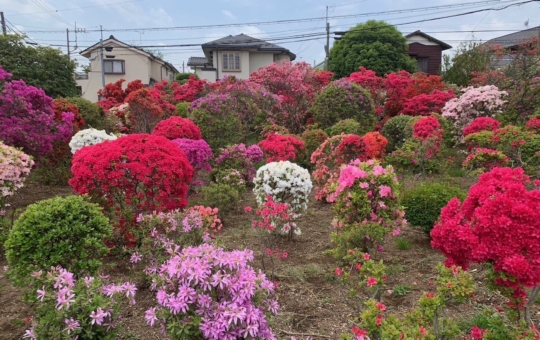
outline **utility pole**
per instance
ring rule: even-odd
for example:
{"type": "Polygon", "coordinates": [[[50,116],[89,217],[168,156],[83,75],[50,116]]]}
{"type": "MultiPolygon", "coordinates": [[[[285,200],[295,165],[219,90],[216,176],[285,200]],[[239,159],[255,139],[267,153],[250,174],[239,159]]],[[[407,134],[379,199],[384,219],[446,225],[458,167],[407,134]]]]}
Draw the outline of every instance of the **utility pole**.
{"type": "Polygon", "coordinates": [[[325,49],[326,55],[325,66],[325,70],[328,71],[329,69],[329,50],[330,30],[330,26],[328,20],[328,6],[326,6],[326,42],[325,49]]]}
{"type": "Polygon", "coordinates": [[[70,45],[69,30],[70,29],[66,28],[67,44],[67,55],[69,60],[71,60],[70,57],[70,45]]]}
{"type": "Polygon", "coordinates": [[[183,60],[182,65],[182,72],[185,73],[184,62],[183,60]]]}
{"type": "Polygon", "coordinates": [[[0,12],[0,21],[2,28],[3,35],[5,36],[7,35],[6,26],[5,18],[4,17],[4,13],[2,12],[0,12]]]}
{"type": "Polygon", "coordinates": [[[103,30],[101,24],[100,26],[101,37],[100,42],[100,50],[101,68],[102,87],[104,90],[105,88],[105,79],[104,66],[103,47],[103,30]]]}

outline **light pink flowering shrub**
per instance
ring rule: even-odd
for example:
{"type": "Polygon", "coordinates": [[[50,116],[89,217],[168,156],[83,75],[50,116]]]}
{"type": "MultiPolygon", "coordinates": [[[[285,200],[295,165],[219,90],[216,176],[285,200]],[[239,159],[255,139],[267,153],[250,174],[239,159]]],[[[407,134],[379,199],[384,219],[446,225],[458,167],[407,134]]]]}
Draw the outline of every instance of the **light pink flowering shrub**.
{"type": "Polygon", "coordinates": [[[495,85],[488,85],[480,87],[469,87],[463,90],[463,94],[458,98],[452,99],[446,103],[442,111],[442,116],[452,121],[454,124],[456,136],[456,140],[462,141],[462,133],[464,128],[477,118],[482,117],[493,117],[497,114],[502,113],[503,108],[507,101],[503,98],[508,94],[506,91],[500,91],[495,85]]]}
{"type": "Polygon", "coordinates": [[[333,209],[335,217],[333,223],[335,230],[331,237],[336,246],[331,252],[341,261],[349,249],[358,248],[365,252],[372,250],[376,245],[381,243],[390,232],[397,236],[400,232],[400,228],[405,226],[404,212],[399,203],[399,185],[396,175],[392,166],[382,167],[378,161],[372,160],[365,162],[355,160],[341,168],[339,178],[333,184],[335,190],[329,197],[329,201],[335,203],[333,209]]]}
{"type": "Polygon", "coordinates": [[[15,194],[15,192],[23,186],[26,179],[27,178],[34,163],[31,158],[23,152],[15,148],[5,145],[0,140],[0,217],[5,213],[4,209],[6,205],[7,198],[15,194]]]}
{"type": "Polygon", "coordinates": [[[170,251],[170,258],[161,265],[157,273],[153,277],[152,287],[157,290],[156,296],[158,305],[147,310],[145,318],[149,325],[162,324],[164,329],[176,339],[206,339],[217,340],[250,338],[251,339],[276,339],[267,322],[267,314],[277,314],[278,303],[270,297],[275,287],[261,271],[257,272],[247,263],[253,260],[253,252],[249,250],[228,252],[207,243],[196,247],[189,247],[180,251],[171,246],[170,251]]]}
{"type": "Polygon", "coordinates": [[[38,339],[76,339],[80,340],[101,339],[115,339],[121,319],[120,310],[128,301],[131,305],[135,304],[135,296],[137,289],[135,285],[129,282],[119,284],[107,283],[105,277],[93,277],[75,278],[74,274],[60,267],[52,267],[50,271],[45,274],[41,271],[33,273],[31,286],[36,288],[33,300],[37,307],[31,328],[27,330],[23,338],[38,339]]]}

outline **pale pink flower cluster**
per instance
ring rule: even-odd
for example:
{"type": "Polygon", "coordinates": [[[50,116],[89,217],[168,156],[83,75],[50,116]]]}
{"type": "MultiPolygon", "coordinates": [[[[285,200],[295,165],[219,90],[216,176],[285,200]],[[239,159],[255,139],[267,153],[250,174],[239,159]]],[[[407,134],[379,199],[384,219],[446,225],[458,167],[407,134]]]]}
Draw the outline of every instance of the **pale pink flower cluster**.
{"type": "Polygon", "coordinates": [[[4,144],[0,140],[0,217],[4,212],[3,210],[6,204],[7,197],[11,196],[19,189],[23,187],[25,179],[27,178],[34,163],[30,156],[15,148],[4,144]]]}
{"type": "Polygon", "coordinates": [[[452,99],[446,103],[442,111],[442,116],[447,118],[454,122],[456,138],[462,139],[462,130],[475,119],[479,117],[492,117],[502,112],[504,106],[507,102],[504,98],[508,93],[505,91],[500,91],[495,85],[487,85],[480,87],[468,87],[463,90],[463,94],[458,98],[452,99]]]}
{"type": "Polygon", "coordinates": [[[158,290],[156,295],[158,306],[146,310],[146,319],[149,325],[153,325],[158,321],[193,322],[192,314],[201,316],[199,327],[205,339],[218,340],[237,339],[241,338],[276,339],[268,325],[265,312],[277,314],[278,303],[269,297],[273,292],[274,286],[261,271],[257,272],[247,263],[253,260],[253,252],[249,250],[236,250],[229,252],[209,244],[205,244],[195,247],[174,250],[169,259],[162,264],[154,277],[153,286],[158,290]]]}

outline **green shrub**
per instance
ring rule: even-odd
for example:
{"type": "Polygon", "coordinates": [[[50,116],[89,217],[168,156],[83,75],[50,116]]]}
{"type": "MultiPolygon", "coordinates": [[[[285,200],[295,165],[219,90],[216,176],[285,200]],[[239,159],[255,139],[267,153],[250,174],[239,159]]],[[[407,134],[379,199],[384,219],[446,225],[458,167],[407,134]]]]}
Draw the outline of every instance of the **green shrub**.
{"type": "Polygon", "coordinates": [[[207,186],[206,186],[201,189],[201,193],[203,197],[198,203],[198,204],[206,206],[218,208],[221,213],[225,213],[234,211],[238,205],[240,197],[239,191],[234,187],[224,183],[218,183],[212,182],[207,186]]]}
{"type": "Polygon", "coordinates": [[[188,114],[188,109],[191,104],[190,102],[181,102],[176,105],[176,112],[178,116],[185,118],[187,118],[188,114]]]}
{"type": "Polygon", "coordinates": [[[361,135],[363,130],[359,122],[358,122],[353,119],[346,119],[340,121],[331,127],[327,129],[326,133],[327,132],[329,136],[334,136],[342,134],[342,133],[346,134],[350,134],[361,135]]]}
{"type": "Polygon", "coordinates": [[[81,115],[84,119],[86,124],[85,126],[94,128],[100,130],[105,128],[105,115],[104,111],[101,106],[81,97],[71,97],[65,99],[72,104],[77,106],[81,115]]]}
{"type": "Polygon", "coordinates": [[[399,115],[392,118],[385,123],[381,131],[382,135],[387,138],[388,141],[387,148],[386,148],[389,153],[401,147],[405,141],[405,128],[407,124],[412,117],[405,115],[399,115]]]}
{"type": "Polygon", "coordinates": [[[242,123],[236,107],[236,100],[232,96],[224,95],[209,94],[205,97],[199,99],[189,107],[189,117],[201,130],[202,137],[210,146],[214,150],[232,145],[242,143],[246,130],[242,123]]]}
{"type": "Polygon", "coordinates": [[[521,158],[524,163],[528,166],[536,167],[540,165],[540,158],[537,154],[540,150],[540,135],[535,134],[528,139],[526,139],[526,143],[521,147],[521,158]]]}
{"type": "Polygon", "coordinates": [[[6,256],[10,268],[9,275],[16,284],[24,285],[31,272],[38,270],[48,270],[52,266],[61,266],[77,275],[86,274],[94,274],[101,266],[100,258],[108,252],[104,240],[112,235],[112,228],[107,218],[103,215],[99,206],[85,201],[83,197],[77,196],[69,196],[67,197],[57,197],[32,204],[26,210],[16,221],[5,242],[6,256]]]}
{"type": "Polygon", "coordinates": [[[374,104],[370,94],[362,88],[356,84],[346,80],[342,79],[335,81],[326,87],[317,97],[311,108],[314,122],[318,124],[324,129],[331,127],[341,120],[349,119],[353,119],[360,123],[361,128],[357,133],[361,135],[373,130],[376,120],[374,104]]]}
{"type": "Polygon", "coordinates": [[[426,233],[430,233],[435,223],[439,218],[441,210],[452,198],[457,197],[462,200],[466,195],[461,189],[444,184],[438,183],[424,183],[419,186],[405,192],[403,196],[402,203],[405,208],[405,216],[409,223],[413,226],[421,228],[426,233]]]}
{"type": "Polygon", "coordinates": [[[304,168],[311,169],[312,167],[310,160],[312,154],[328,137],[327,133],[315,125],[314,127],[309,127],[302,133],[301,138],[305,142],[305,147],[303,155],[304,157],[300,159],[298,163],[304,168]]]}
{"type": "Polygon", "coordinates": [[[184,84],[188,80],[190,76],[194,76],[197,79],[199,79],[199,77],[197,74],[193,73],[178,73],[177,75],[176,73],[175,80],[177,81],[181,84],[184,84]]]}

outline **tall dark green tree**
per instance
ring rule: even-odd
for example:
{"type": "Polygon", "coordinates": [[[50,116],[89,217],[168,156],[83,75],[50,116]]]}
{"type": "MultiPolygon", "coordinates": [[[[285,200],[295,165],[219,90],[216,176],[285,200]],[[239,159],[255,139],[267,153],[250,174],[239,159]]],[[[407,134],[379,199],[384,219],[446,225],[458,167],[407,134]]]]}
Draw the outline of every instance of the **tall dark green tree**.
{"type": "Polygon", "coordinates": [[[407,55],[408,47],[406,40],[402,33],[394,27],[383,21],[370,20],[351,29],[339,40],[335,42],[330,51],[329,69],[339,78],[349,76],[352,72],[356,72],[361,66],[374,71],[380,76],[393,72],[401,70],[406,70],[410,72],[415,72],[417,67],[416,61],[407,55]]]}
{"type": "Polygon", "coordinates": [[[70,61],[67,55],[63,55],[60,50],[49,47],[34,47],[26,45],[24,42],[25,37],[18,35],[8,35],[6,36],[0,36],[0,64],[4,69],[13,74],[12,79],[22,79],[28,84],[42,89],[50,96],[54,98],[59,97],[68,97],[77,95],[76,84],[74,77],[74,72],[77,65],[75,61],[70,61]]]}

